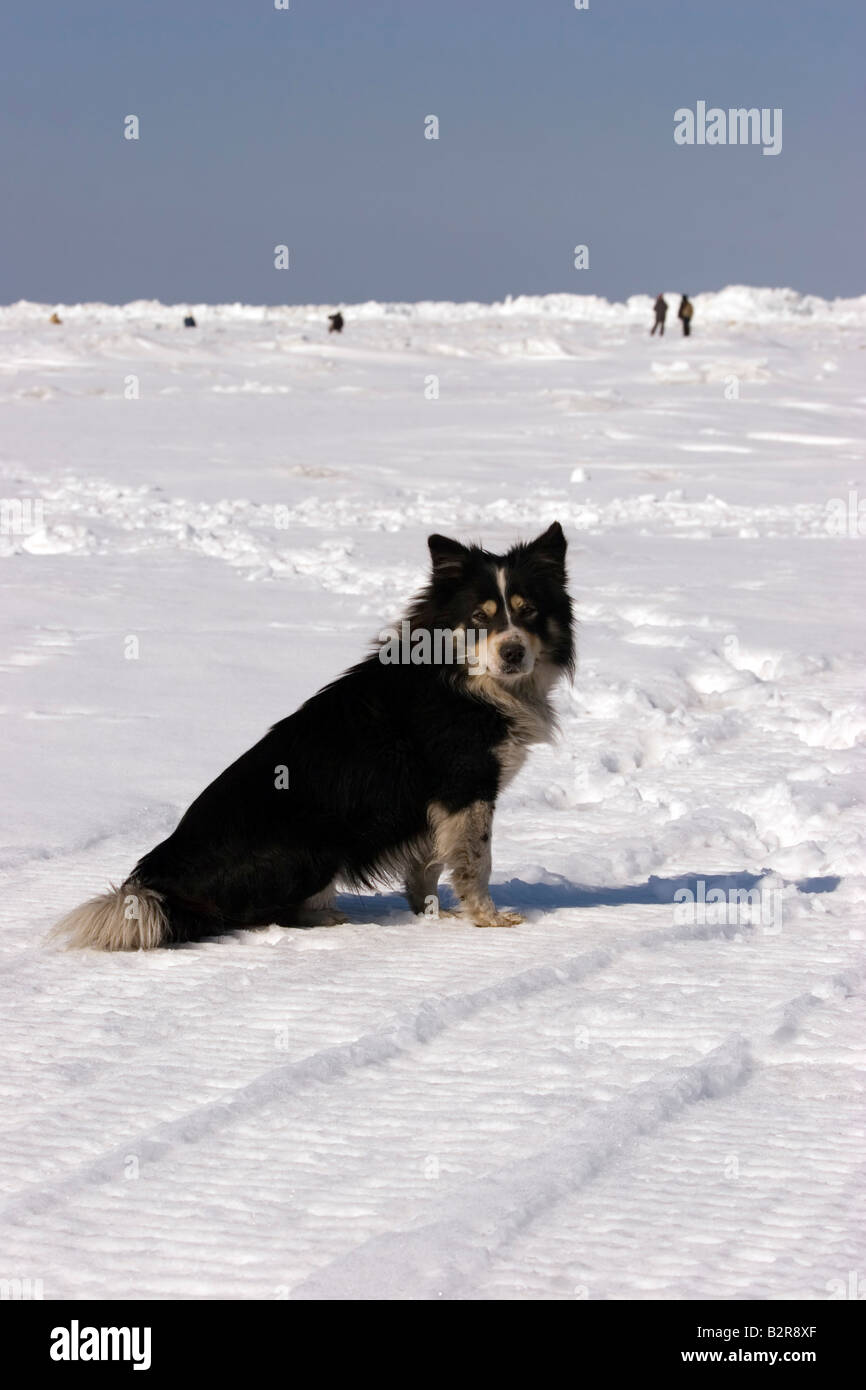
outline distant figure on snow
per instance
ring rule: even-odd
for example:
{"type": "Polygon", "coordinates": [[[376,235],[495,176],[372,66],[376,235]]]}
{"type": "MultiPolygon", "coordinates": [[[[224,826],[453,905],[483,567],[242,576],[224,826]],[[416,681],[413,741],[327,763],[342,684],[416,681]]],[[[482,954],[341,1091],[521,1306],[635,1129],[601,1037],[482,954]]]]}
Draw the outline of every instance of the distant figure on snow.
{"type": "Polygon", "coordinates": [[[694,311],[693,306],[686,293],[682,295],[678,311],[678,318],[682,321],[683,335],[690,336],[690,325],[694,311]]]}
{"type": "Polygon", "coordinates": [[[660,329],[660,336],[664,336],[665,321],[668,308],[668,304],[660,292],[654,304],[655,321],[651,330],[651,336],[655,334],[656,330],[660,329]]]}
{"type": "Polygon", "coordinates": [[[197,325],[194,317],[191,313],[184,317],[184,328],[195,328],[197,325]]]}
{"type": "Polygon", "coordinates": [[[341,333],[344,326],[344,319],[341,312],[337,312],[328,316],[329,322],[329,333],[341,333]]]}
{"type": "Polygon", "coordinates": [[[59,325],[63,323],[56,311],[54,311],[50,317],[49,322],[53,324],[59,325]]]}

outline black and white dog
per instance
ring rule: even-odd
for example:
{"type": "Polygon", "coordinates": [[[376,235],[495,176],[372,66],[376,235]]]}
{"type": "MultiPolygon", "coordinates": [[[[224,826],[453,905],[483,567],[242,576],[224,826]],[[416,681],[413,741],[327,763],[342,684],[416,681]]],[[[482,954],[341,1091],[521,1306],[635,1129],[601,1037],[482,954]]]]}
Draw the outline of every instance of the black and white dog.
{"type": "Polygon", "coordinates": [[[395,877],[402,880],[412,911],[436,914],[438,876],[447,870],[458,901],[457,915],[481,927],[514,926],[521,917],[496,909],[489,895],[492,819],[497,796],[522,765],[529,745],[549,740],[555,724],[549,694],[556,681],[574,669],[573,615],[565,575],[566,540],[558,522],[541,535],[500,555],[435,534],[428,539],[433,566],[428,585],[412,603],[400,632],[270,730],[264,738],[229,767],[194,801],[170,837],[146,854],[123,885],[72,910],[54,929],[73,945],[113,950],[151,948],[244,926],[334,924],[345,919],[332,908],[336,886],[368,887],[395,877]]]}

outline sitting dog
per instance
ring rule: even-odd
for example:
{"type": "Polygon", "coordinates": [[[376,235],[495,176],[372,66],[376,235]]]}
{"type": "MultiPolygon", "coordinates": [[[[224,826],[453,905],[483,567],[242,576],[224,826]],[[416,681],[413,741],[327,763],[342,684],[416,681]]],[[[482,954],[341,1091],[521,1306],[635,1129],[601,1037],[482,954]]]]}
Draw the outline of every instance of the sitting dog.
{"type": "Polygon", "coordinates": [[[457,901],[456,914],[481,927],[510,927],[523,920],[515,913],[497,910],[489,895],[492,821],[497,796],[521,767],[529,745],[549,740],[555,724],[549,693],[559,677],[574,672],[573,613],[566,587],[565,536],[556,521],[543,534],[500,555],[435,534],[428,539],[432,568],[428,584],[411,604],[398,640],[395,630],[372,654],[307,701],[222,773],[191,805],[172,834],[143,857],[123,885],[74,909],[54,929],[73,945],[111,950],[146,949],[243,927],[330,924],[345,920],[332,907],[336,886],[369,887],[396,877],[402,880],[412,911],[437,916],[439,875],[447,870],[457,901]]]}

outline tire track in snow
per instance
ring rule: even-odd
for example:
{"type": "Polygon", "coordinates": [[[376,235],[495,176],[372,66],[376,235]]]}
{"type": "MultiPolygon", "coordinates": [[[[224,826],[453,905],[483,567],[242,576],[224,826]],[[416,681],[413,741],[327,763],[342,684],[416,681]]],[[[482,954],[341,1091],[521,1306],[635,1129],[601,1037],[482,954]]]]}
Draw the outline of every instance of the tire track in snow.
{"type": "Polygon", "coordinates": [[[599,949],[565,961],[556,966],[534,967],[478,991],[423,1001],[410,1018],[361,1036],[352,1042],[317,1051],[300,1060],[272,1067],[238,1089],[230,1099],[209,1102],[157,1127],[153,1133],[124,1141],[93,1161],[81,1166],[64,1178],[32,1187],[8,1199],[0,1208],[0,1217],[14,1221],[25,1214],[42,1212],[89,1186],[113,1181],[122,1174],[124,1160],[131,1151],[147,1161],[161,1158],[180,1143],[197,1143],[207,1135],[274,1102],[291,1096],[314,1084],[340,1078],[356,1070],[387,1062],[440,1035],[448,1028],[494,1004],[517,1001],[563,983],[577,981],[612,962],[615,954],[599,949]]]}
{"type": "Polygon", "coordinates": [[[753,1065],[748,1041],[736,1035],[693,1064],[659,1075],[610,1105],[593,1107],[556,1143],[466,1185],[443,1204],[437,1221],[371,1238],[294,1288],[289,1297],[295,1300],[355,1300],[362,1290],[364,1299],[419,1300],[453,1297],[486,1270],[497,1255],[541,1215],[594,1179],[627,1146],[678,1116],[688,1106],[727,1095],[750,1079],[753,1065]]]}
{"type": "Polygon", "coordinates": [[[229,1099],[206,1102],[148,1132],[124,1140],[95,1159],[62,1176],[12,1194],[0,1206],[0,1219],[14,1221],[48,1210],[92,1186],[113,1182],[122,1174],[125,1160],[132,1151],[142,1160],[159,1160],[179,1145],[193,1143],[281,1099],[288,1098],[313,1085],[339,1079],[361,1069],[385,1063],[424,1045],[453,1027],[491,1007],[522,1001],[559,986],[576,983],[608,966],[632,949],[649,950],[683,941],[733,936],[740,929],[725,923],[694,928],[674,927],[620,942],[548,965],[532,967],[478,990],[423,1000],[408,1017],[398,1017],[394,1024],[363,1035],[351,1042],[320,1050],[298,1060],[272,1067],[236,1090],[229,1099]]]}
{"type": "MultiPolygon", "coordinates": [[[[790,1062],[790,1053],[780,1056],[779,1047],[809,1032],[809,1021],[814,1019],[815,1011],[833,1007],[861,993],[866,975],[866,965],[855,964],[814,983],[814,989],[777,1004],[774,1011],[782,1021],[746,1044],[752,1059],[752,1075],[763,1073],[764,1093],[776,1086],[775,1069],[790,1062]]],[[[782,1261],[774,1257],[772,1268],[776,1287],[782,1274],[795,1276],[781,1286],[798,1289],[808,1263],[803,1258],[803,1252],[809,1252],[811,1236],[816,1237],[811,1249],[817,1248],[819,1234],[825,1234],[826,1211],[822,1208],[817,1213],[812,1211],[807,1224],[798,1216],[796,1223],[800,1233],[796,1251],[787,1253],[782,1261]]],[[[517,1249],[509,1249],[506,1268],[520,1268],[525,1262],[524,1252],[533,1234],[528,1226],[517,1232],[514,1243],[517,1249]]],[[[724,1296],[746,1301],[774,1297],[758,1275],[753,1284],[724,1296]]],[[[658,1166],[657,1150],[650,1148],[640,1155],[640,1167],[645,1172],[658,1166]]],[[[487,1298],[490,1293],[480,1292],[474,1284],[471,1290],[457,1292],[456,1297],[487,1298]]],[[[863,1189],[853,1176],[846,1186],[852,1197],[863,1189]]],[[[494,1275],[499,1273],[498,1250],[490,1262],[494,1275]]],[[[657,1291],[651,1296],[644,1290],[639,1296],[668,1297],[672,1295],[657,1291]]],[[[839,1018],[833,1013],[822,1012],[822,1020],[839,1018]]],[[[717,1122],[717,1132],[727,1132],[723,1120],[720,1129],[717,1122]]],[[[755,1113],[757,1101],[752,1097],[751,1108],[755,1113]]],[[[734,1151],[740,1146],[732,1140],[731,1146],[734,1151]]],[[[770,1200],[770,1193],[764,1188],[765,1199],[770,1200]]],[[[547,1229],[558,1219],[555,1213],[547,1229]]],[[[680,1143],[680,1152],[690,1146],[680,1143]]],[[[723,1296],[702,1293],[701,1297],[723,1296]]],[[[865,1164],[856,1173],[866,1172],[865,1164]]],[[[541,1212],[542,1221],[548,1212],[541,1212]]],[[[500,1253],[507,1254],[504,1245],[500,1253]]],[[[702,1122],[695,1118],[696,1127],[702,1122]]]]}
{"type": "MultiPolygon", "coordinates": [[[[479,1180],[468,1183],[442,1203],[439,1216],[418,1226],[370,1238],[299,1284],[289,1293],[292,1300],[355,1300],[362,1289],[364,1299],[407,1300],[471,1297],[469,1290],[505,1250],[538,1219],[595,1179],[621,1152],[624,1147],[646,1137],[699,1101],[724,1098],[751,1080],[765,1045],[792,1040],[813,1009],[829,1001],[820,993],[807,992],[781,1004],[782,1022],[755,1043],[737,1034],[693,1064],[660,1074],[611,1104],[593,1107],[562,1139],[479,1180]]],[[[866,974],[866,967],[855,967],[834,974],[827,982],[827,994],[843,999],[861,990],[866,974]]],[[[766,1296],[747,1292],[740,1297],[766,1296]]]]}

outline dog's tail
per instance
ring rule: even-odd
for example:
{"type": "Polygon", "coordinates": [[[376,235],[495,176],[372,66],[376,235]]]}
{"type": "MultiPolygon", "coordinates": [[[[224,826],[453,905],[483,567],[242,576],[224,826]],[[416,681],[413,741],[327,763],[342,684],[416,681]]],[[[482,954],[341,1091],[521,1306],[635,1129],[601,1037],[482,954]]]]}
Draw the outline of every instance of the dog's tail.
{"type": "Polygon", "coordinates": [[[52,928],[50,936],[65,939],[67,946],[74,948],[89,948],[111,951],[154,949],[171,939],[169,917],[162,893],[137,883],[133,878],[108,892],[90,899],[67,914],[52,928]]]}

